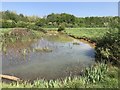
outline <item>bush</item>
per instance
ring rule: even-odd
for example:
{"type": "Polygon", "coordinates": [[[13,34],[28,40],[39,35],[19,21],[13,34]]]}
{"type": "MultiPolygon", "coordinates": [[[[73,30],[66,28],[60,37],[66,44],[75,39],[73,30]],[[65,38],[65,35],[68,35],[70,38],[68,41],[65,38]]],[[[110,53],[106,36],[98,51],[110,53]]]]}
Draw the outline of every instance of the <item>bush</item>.
{"type": "Polygon", "coordinates": [[[45,33],[48,31],[46,31],[40,27],[35,25],[34,22],[32,25],[32,23],[28,25],[27,28],[30,29],[38,31],[41,31],[45,33]]]}
{"type": "Polygon", "coordinates": [[[32,23],[30,23],[27,27],[28,29],[37,30],[39,27],[32,23]]]}
{"type": "Polygon", "coordinates": [[[96,48],[95,47],[97,54],[96,52],[96,57],[100,60],[106,59],[104,60],[109,61],[111,62],[111,61],[115,63],[116,65],[116,63],[120,63],[119,58],[120,60],[120,54],[119,56],[120,50],[120,39],[119,41],[120,34],[119,29],[111,29],[111,31],[110,29],[102,39],[98,41],[96,48]]]}
{"type": "Polygon", "coordinates": [[[16,24],[17,27],[26,28],[28,24],[27,22],[20,21],[19,20],[16,24]]]}
{"type": "Polygon", "coordinates": [[[65,30],[65,26],[63,24],[58,27],[58,31],[62,31],[65,30]]]}
{"type": "Polygon", "coordinates": [[[15,25],[15,21],[11,20],[2,20],[2,27],[5,28],[13,28],[17,25],[15,25]]]}

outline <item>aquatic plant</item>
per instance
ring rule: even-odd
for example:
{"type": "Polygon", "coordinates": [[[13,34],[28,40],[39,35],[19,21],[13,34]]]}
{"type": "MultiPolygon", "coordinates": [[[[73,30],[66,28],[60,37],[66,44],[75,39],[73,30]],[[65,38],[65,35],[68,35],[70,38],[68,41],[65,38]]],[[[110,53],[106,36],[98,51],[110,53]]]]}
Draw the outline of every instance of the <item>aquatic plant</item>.
{"type": "Polygon", "coordinates": [[[73,45],[79,45],[81,44],[77,42],[73,42],[73,45]]]}
{"type": "Polygon", "coordinates": [[[22,51],[22,55],[26,56],[28,51],[26,50],[28,49],[23,49],[22,51]]]}
{"type": "Polygon", "coordinates": [[[52,49],[51,49],[47,47],[42,47],[44,48],[34,48],[33,51],[40,52],[44,51],[43,52],[45,51],[46,52],[52,52],[52,49]]]}
{"type": "Polygon", "coordinates": [[[7,50],[5,46],[2,46],[2,50],[6,55],[7,51],[7,50]]]}
{"type": "Polygon", "coordinates": [[[106,74],[108,70],[108,69],[107,65],[103,63],[100,63],[95,66],[91,66],[90,68],[86,68],[85,70],[85,74],[84,75],[86,79],[87,84],[89,82],[90,82],[94,83],[100,81],[104,79],[106,74]]]}

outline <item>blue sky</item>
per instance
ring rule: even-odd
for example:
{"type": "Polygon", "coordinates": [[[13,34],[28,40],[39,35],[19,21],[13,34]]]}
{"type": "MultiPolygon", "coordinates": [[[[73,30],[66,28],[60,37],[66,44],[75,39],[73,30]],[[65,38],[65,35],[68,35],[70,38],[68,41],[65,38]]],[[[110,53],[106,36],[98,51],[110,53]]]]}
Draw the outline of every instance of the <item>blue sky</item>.
{"type": "Polygon", "coordinates": [[[21,13],[25,15],[36,15],[41,17],[47,15],[51,13],[67,13],[72,14],[79,17],[94,16],[117,16],[118,14],[118,3],[116,2],[73,2],[75,3],[71,2],[3,2],[2,5],[2,11],[7,10],[16,11],[18,14],[21,13]]]}

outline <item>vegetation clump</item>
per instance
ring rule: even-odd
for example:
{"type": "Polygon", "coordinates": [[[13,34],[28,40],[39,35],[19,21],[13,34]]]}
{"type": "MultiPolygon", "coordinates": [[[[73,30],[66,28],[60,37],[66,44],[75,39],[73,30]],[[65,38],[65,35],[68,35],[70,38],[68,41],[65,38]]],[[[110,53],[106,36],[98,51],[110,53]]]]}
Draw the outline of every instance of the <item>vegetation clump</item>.
{"type": "Polygon", "coordinates": [[[37,52],[44,52],[42,51],[47,52],[52,52],[52,49],[48,48],[49,47],[45,47],[43,48],[35,48],[33,49],[37,52]]]}
{"type": "Polygon", "coordinates": [[[64,31],[65,30],[65,26],[63,24],[58,27],[58,32],[64,31]]]}
{"type": "Polygon", "coordinates": [[[90,82],[93,83],[101,81],[105,78],[105,76],[108,71],[108,66],[107,65],[103,63],[99,63],[99,64],[94,65],[96,66],[92,66],[90,67],[85,69],[85,74],[84,74],[86,78],[87,76],[86,81],[86,82],[90,82]]]}
{"type": "Polygon", "coordinates": [[[101,38],[103,39],[98,40],[97,44],[95,50],[96,48],[96,56],[97,60],[104,60],[108,62],[108,61],[118,65],[120,64],[120,54],[119,56],[120,50],[120,39],[119,41],[120,33],[119,29],[120,31],[120,29],[117,23],[116,22],[115,26],[112,25],[105,35],[101,38]]]}

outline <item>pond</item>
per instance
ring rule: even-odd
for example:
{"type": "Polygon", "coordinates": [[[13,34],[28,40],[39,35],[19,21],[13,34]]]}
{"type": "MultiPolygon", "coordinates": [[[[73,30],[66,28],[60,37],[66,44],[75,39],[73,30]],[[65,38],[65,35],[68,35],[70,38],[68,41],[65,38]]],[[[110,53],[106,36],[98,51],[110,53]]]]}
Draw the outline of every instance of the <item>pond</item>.
{"type": "Polygon", "coordinates": [[[6,50],[2,53],[2,73],[8,75],[12,75],[20,78],[24,80],[30,80],[43,79],[43,78],[48,80],[51,79],[63,78],[69,76],[80,75],[81,70],[85,67],[87,67],[93,64],[94,64],[95,60],[94,59],[94,48],[89,45],[89,44],[73,39],[72,40],[69,36],[63,35],[48,35],[39,39],[23,42],[18,41],[14,43],[9,43],[5,45],[6,50]]]}

